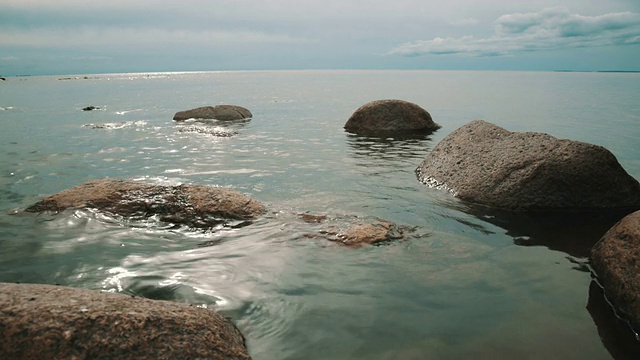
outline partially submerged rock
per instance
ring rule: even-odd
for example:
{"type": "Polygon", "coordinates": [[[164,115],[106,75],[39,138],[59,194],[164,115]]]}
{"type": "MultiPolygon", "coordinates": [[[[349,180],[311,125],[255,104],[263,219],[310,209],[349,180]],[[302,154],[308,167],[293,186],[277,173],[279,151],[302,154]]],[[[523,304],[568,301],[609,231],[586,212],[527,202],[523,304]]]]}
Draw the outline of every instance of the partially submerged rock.
{"type": "Polygon", "coordinates": [[[612,153],[603,147],[581,142],[556,138],[547,134],[531,132],[511,132],[485,121],[475,120],[456,130],[441,141],[416,169],[419,180],[427,185],[448,190],[462,200],[497,208],[528,211],[543,210],[598,210],[620,208],[640,209],[640,184],[624,170],[612,153]]]}
{"type": "Polygon", "coordinates": [[[625,217],[610,229],[592,249],[590,257],[591,265],[597,276],[597,280],[603,288],[607,298],[618,314],[629,321],[636,333],[640,333],[640,210],[625,217]]]}
{"type": "Polygon", "coordinates": [[[229,188],[186,184],[175,186],[152,185],[134,181],[111,179],[101,179],[87,182],[74,188],[64,190],[56,194],[49,196],[26,209],[29,212],[53,211],[57,212],[70,208],[93,208],[120,216],[137,219],[144,219],[154,216],[158,216],[160,221],[182,224],[199,228],[209,228],[225,222],[225,219],[244,220],[252,219],[265,212],[265,206],[243,194],[229,188]]]}
{"type": "MultiPolygon", "coordinates": [[[[383,243],[401,239],[404,237],[404,230],[396,224],[386,221],[381,220],[373,223],[361,223],[353,225],[344,232],[336,228],[331,228],[320,231],[320,235],[307,234],[306,237],[311,238],[322,238],[350,247],[361,247],[365,245],[378,245],[383,243]]],[[[320,218],[318,222],[325,221],[320,218]]],[[[307,221],[307,217],[302,219],[307,221]]]]}
{"type": "Polygon", "coordinates": [[[183,304],[139,298],[118,294],[48,285],[0,283],[0,358],[5,359],[194,359],[250,359],[242,335],[236,327],[223,316],[210,310],[183,304]]]}
{"type": "Polygon", "coordinates": [[[343,244],[350,246],[360,246],[366,244],[371,245],[403,238],[403,232],[393,223],[382,221],[376,223],[358,224],[353,226],[344,233],[337,236],[343,244]]]}
{"type": "Polygon", "coordinates": [[[248,119],[252,117],[252,113],[244,107],[232,105],[218,105],[216,106],[207,106],[178,112],[174,115],[173,120],[182,121],[189,119],[214,119],[223,121],[242,120],[248,119]]]}
{"type": "Polygon", "coordinates": [[[302,214],[298,214],[298,217],[307,223],[320,223],[328,219],[326,215],[316,215],[308,213],[300,213],[302,214]]]}
{"type": "Polygon", "coordinates": [[[365,104],[359,108],[353,113],[344,126],[345,130],[349,132],[364,135],[374,135],[381,134],[386,135],[390,133],[411,133],[418,134],[427,132],[431,132],[441,127],[433,121],[430,114],[425,110],[416,104],[401,100],[377,100],[365,104]]]}
{"type": "Polygon", "coordinates": [[[100,109],[100,107],[94,106],[88,106],[81,109],[84,111],[89,111],[96,110],[100,109]]]}

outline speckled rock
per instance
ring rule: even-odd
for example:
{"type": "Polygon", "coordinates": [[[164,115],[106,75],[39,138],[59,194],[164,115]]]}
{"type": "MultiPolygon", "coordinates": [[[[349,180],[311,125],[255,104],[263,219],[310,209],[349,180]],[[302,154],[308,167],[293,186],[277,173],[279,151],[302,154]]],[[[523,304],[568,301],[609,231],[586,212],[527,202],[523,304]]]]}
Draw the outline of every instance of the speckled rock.
{"type": "Polygon", "coordinates": [[[599,210],[617,208],[640,209],[640,184],[624,170],[612,153],[603,147],[581,142],[556,138],[547,134],[531,132],[511,132],[485,121],[475,120],[454,131],[441,141],[416,169],[419,180],[427,185],[448,190],[462,200],[497,208],[528,211],[543,210],[599,210]]]}
{"type": "Polygon", "coordinates": [[[403,232],[396,225],[389,222],[381,221],[380,222],[367,224],[357,224],[348,229],[344,234],[339,234],[339,238],[341,239],[343,244],[350,246],[360,246],[366,244],[374,245],[375,244],[403,238],[403,232]]]}
{"type": "Polygon", "coordinates": [[[93,208],[123,217],[138,219],[145,219],[155,215],[162,221],[186,225],[199,228],[208,228],[223,223],[225,219],[244,220],[252,219],[265,212],[265,206],[243,194],[229,188],[198,185],[189,185],[169,186],[153,185],[135,181],[111,179],[103,179],[88,182],[47,197],[26,209],[27,212],[60,211],[70,208],[93,208]]]}
{"type": "Polygon", "coordinates": [[[441,127],[433,121],[430,114],[425,110],[416,104],[401,100],[377,100],[365,104],[359,108],[353,113],[344,126],[345,130],[352,133],[366,135],[370,135],[394,133],[420,133],[431,132],[441,127]]]}
{"type": "Polygon", "coordinates": [[[178,303],[151,300],[110,293],[48,285],[0,283],[0,358],[16,360],[27,359],[135,359],[139,360],[174,359],[250,359],[241,333],[229,320],[213,311],[178,303]]]}
{"type": "Polygon", "coordinates": [[[610,229],[592,249],[590,257],[591,265],[597,276],[598,281],[604,289],[607,298],[619,314],[629,321],[636,331],[640,331],[640,210],[625,217],[610,229]]]}
{"type": "MultiPolygon", "coordinates": [[[[404,229],[396,224],[386,221],[381,220],[373,223],[364,223],[354,224],[345,231],[343,231],[338,228],[333,227],[320,231],[319,235],[309,234],[304,235],[308,238],[321,238],[350,247],[357,248],[367,245],[376,245],[404,238],[404,229]]],[[[321,219],[313,222],[321,222],[325,219],[321,219]]]]}
{"type": "Polygon", "coordinates": [[[223,121],[242,120],[248,119],[252,117],[252,113],[246,108],[234,105],[218,105],[216,106],[207,106],[178,112],[174,115],[173,120],[182,121],[189,119],[214,119],[223,121]]]}

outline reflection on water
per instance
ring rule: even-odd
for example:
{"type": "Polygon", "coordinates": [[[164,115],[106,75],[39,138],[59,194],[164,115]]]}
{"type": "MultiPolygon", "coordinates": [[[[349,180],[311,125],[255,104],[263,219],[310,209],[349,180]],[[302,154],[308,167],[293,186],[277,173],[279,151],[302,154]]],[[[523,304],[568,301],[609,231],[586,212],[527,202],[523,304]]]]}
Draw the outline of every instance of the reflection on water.
{"type": "Polygon", "coordinates": [[[616,316],[610,304],[606,299],[602,288],[593,280],[589,287],[587,309],[598,329],[598,332],[604,345],[615,360],[635,360],[640,359],[640,341],[637,339],[628,322],[620,319],[616,316]]]}
{"type": "Polygon", "coordinates": [[[560,211],[550,212],[513,212],[458,202],[453,205],[458,209],[473,215],[482,221],[490,223],[505,229],[507,234],[513,237],[515,244],[523,246],[544,246],[552,250],[557,250],[579,258],[588,258],[592,246],[617,222],[629,213],[624,210],[610,210],[599,212],[564,212],[560,211]]]}
{"type": "Polygon", "coordinates": [[[608,332],[599,315],[585,308],[585,294],[591,280],[585,260],[589,248],[611,224],[608,219],[518,216],[471,209],[447,192],[427,188],[416,180],[414,170],[440,138],[473,118],[482,117],[510,129],[543,131],[610,147],[631,174],[638,174],[637,114],[633,113],[639,81],[631,75],[464,72],[263,72],[108,75],[97,81],[62,82],[53,78],[35,77],[0,88],[2,103],[0,142],[0,281],[52,283],[188,303],[221,311],[242,328],[254,359],[487,359],[554,358],[607,359],[612,355],[621,360],[626,350],[608,332]],[[266,204],[270,212],[253,223],[200,231],[114,218],[88,211],[70,211],[54,215],[10,215],[48,195],[87,181],[106,177],[136,179],[166,185],[185,183],[230,186],[266,204]],[[400,98],[427,106],[443,128],[425,137],[371,137],[346,134],[342,126],[352,112],[365,102],[383,98],[400,98]],[[357,221],[380,218],[415,229],[405,241],[353,250],[305,234],[320,232],[330,222],[346,227],[357,221]],[[239,104],[251,109],[255,118],[245,122],[174,122],[174,112],[213,101],[239,104]],[[562,93],[585,88],[577,97],[546,96],[550,86],[562,93]],[[326,222],[304,222],[298,214],[326,215],[326,222]],[[97,99],[105,111],[91,112],[77,111],[97,99]],[[613,119],[603,129],[601,118],[613,119]],[[501,83],[488,90],[486,83],[501,83]]]}
{"type": "Polygon", "coordinates": [[[370,161],[391,160],[389,166],[397,166],[399,160],[404,163],[410,162],[413,166],[416,160],[421,161],[431,149],[433,145],[430,135],[426,134],[412,135],[396,135],[382,138],[378,137],[364,136],[348,134],[347,140],[349,145],[352,149],[353,156],[358,159],[370,161]]]}

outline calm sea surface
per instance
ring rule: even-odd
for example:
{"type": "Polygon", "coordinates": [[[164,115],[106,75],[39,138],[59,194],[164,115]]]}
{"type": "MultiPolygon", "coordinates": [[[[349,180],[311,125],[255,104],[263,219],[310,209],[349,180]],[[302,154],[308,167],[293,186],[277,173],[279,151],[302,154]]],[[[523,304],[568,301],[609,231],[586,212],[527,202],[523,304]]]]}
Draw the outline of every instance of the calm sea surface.
{"type": "Polygon", "coordinates": [[[59,77],[22,77],[0,82],[0,282],[51,283],[132,294],[193,304],[217,310],[232,318],[246,336],[251,355],[256,359],[630,359],[633,350],[621,337],[588,270],[588,247],[602,235],[604,225],[584,215],[580,221],[520,217],[508,218],[475,212],[446,193],[418,183],[413,170],[444,136],[473,119],[483,119],[514,131],[535,131],[606,146],[633,177],[640,177],[640,74],[594,73],[418,71],[274,71],[95,75],[64,80],[59,77]],[[160,184],[188,183],[230,186],[266,204],[271,211],[251,226],[206,232],[172,228],[153,221],[128,223],[90,211],[70,211],[59,214],[24,215],[18,211],[46,196],[89,180],[107,177],[137,179],[160,184]],[[349,135],[341,128],[353,111],[370,100],[396,98],[414,102],[427,109],[442,128],[426,139],[379,139],[349,135]],[[351,249],[304,234],[380,218],[411,228],[404,240],[384,246],[351,249]],[[233,125],[208,124],[238,135],[223,138],[187,130],[171,120],[175,112],[199,106],[235,103],[253,111],[252,121],[233,125]],[[329,217],[326,223],[308,225],[296,216],[306,212],[329,217]],[[91,105],[101,109],[81,111],[91,105]]]}

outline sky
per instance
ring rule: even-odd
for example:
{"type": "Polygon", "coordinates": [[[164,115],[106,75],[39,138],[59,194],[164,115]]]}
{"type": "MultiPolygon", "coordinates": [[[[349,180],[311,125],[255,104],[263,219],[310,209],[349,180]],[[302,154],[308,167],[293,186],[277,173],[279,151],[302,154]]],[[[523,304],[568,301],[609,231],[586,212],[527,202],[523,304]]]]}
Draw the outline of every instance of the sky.
{"type": "Polygon", "coordinates": [[[0,76],[83,74],[138,72],[298,69],[441,69],[464,70],[513,70],[640,71],[640,0],[373,0],[178,0],[0,0],[0,76]]]}

